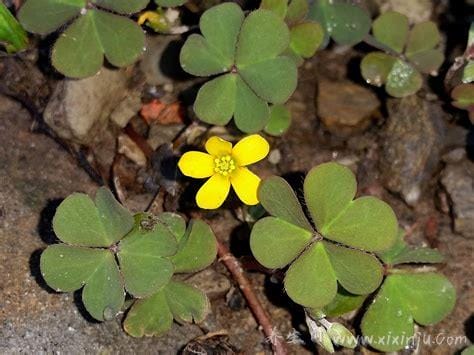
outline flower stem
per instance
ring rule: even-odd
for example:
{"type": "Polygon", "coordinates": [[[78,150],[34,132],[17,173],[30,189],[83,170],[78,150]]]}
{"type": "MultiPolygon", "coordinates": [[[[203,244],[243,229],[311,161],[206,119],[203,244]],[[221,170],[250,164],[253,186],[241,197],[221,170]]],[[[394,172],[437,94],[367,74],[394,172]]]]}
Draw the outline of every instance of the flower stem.
{"type": "Polygon", "coordinates": [[[275,329],[273,326],[269,316],[256,296],[249,281],[245,275],[239,262],[228,249],[227,247],[218,240],[217,242],[219,259],[227,268],[239,286],[247,302],[249,307],[256,319],[258,323],[262,328],[265,335],[270,341],[275,355],[286,355],[288,352],[281,336],[275,335],[275,329]]]}

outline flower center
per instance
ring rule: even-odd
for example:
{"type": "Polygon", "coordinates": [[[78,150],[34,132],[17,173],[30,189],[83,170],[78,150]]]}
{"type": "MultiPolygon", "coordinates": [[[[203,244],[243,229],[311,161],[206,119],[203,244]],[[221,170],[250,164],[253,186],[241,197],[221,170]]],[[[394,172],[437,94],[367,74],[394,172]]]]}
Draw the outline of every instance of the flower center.
{"type": "Polygon", "coordinates": [[[215,166],[214,171],[224,176],[228,176],[236,167],[234,161],[230,155],[226,155],[219,158],[214,159],[215,166]]]}

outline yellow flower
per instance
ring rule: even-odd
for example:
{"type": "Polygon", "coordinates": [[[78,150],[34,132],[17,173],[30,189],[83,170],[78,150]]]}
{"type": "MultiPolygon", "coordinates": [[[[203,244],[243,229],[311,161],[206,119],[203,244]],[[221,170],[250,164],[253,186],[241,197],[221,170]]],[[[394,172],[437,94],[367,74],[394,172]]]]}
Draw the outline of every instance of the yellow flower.
{"type": "Polygon", "coordinates": [[[246,166],[259,161],[266,157],[269,151],[269,144],[261,135],[254,134],[241,139],[233,148],[231,143],[215,136],[207,140],[205,148],[209,154],[196,151],[187,152],[179,159],[178,166],[184,175],[195,178],[209,178],[203,185],[198,192],[196,196],[197,205],[201,208],[206,209],[215,209],[221,206],[228,195],[231,185],[239,198],[247,205],[255,205],[259,202],[257,196],[257,190],[260,182],[260,178],[249,170],[246,166]]]}

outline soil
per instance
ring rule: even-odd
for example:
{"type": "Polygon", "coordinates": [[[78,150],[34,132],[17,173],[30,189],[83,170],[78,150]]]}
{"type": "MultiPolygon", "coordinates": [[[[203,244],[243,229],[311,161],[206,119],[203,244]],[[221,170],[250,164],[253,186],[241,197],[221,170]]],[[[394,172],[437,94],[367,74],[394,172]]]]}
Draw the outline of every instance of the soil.
{"type": "MultiPolygon", "coordinates": [[[[42,64],[34,56],[25,58],[35,80],[34,86],[40,91],[18,88],[18,81],[24,82],[28,76],[4,61],[11,71],[0,96],[0,296],[0,353],[144,353],[163,354],[188,353],[194,343],[205,344],[209,354],[262,354],[271,353],[271,349],[230,274],[218,260],[212,265],[209,279],[201,280],[203,289],[212,289],[212,312],[202,324],[175,325],[166,336],[137,339],[128,336],[122,331],[121,318],[105,323],[99,323],[90,318],[80,302],[80,295],[57,293],[46,285],[39,272],[39,257],[42,249],[56,241],[51,225],[52,216],[62,199],[76,191],[93,194],[100,184],[110,182],[109,186],[125,196],[124,203],[132,210],[143,209],[153,200],[159,183],[168,190],[164,205],[168,210],[177,210],[190,216],[199,212],[193,204],[192,195],[196,188],[185,179],[170,182],[167,174],[152,168],[139,166],[125,156],[115,161],[115,137],[125,131],[117,128],[103,135],[103,141],[83,147],[59,138],[41,122],[41,113],[58,78],[45,70],[38,71],[42,64]],[[169,189],[176,189],[173,197],[169,189]]],[[[262,178],[272,175],[283,175],[299,192],[305,173],[320,162],[338,161],[348,166],[357,174],[360,194],[372,194],[384,199],[394,208],[401,226],[408,231],[407,239],[410,244],[437,247],[447,260],[437,268],[456,286],[457,300],[454,310],[439,324],[417,329],[423,334],[431,336],[432,344],[421,344],[419,349],[404,352],[423,354],[450,354],[458,352],[474,341],[474,240],[455,232],[452,202],[439,182],[446,164],[442,156],[456,148],[467,152],[462,164],[472,164],[466,139],[447,144],[447,138],[436,147],[436,158],[428,167],[418,162],[416,153],[402,157],[421,169],[420,193],[415,203],[394,190],[386,180],[381,162],[384,158],[386,141],[384,134],[388,117],[387,99],[381,91],[376,90],[381,106],[368,125],[366,118],[361,128],[340,136],[324,126],[317,117],[318,82],[322,81],[349,80],[358,85],[364,85],[352,62],[360,57],[360,49],[325,50],[301,66],[298,87],[288,104],[294,120],[290,129],[282,138],[269,138],[273,154],[280,159],[258,163],[254,169],[262,178]],[[451,343],[450,337],[463,337],[457,344],[451,343]]],[[[286,296],[277,278],[249,266],[245,272],[264,307],[269,313],[276,328],[285,337],[295,331],[299,331],[301,341],[290,341],[288,345],[290,354],[325,353],[312,344],[305,326],[303,310],[286,296]]],[[[243,209],[232,199],[219,210],[201,214],[210,224],[219,240],[227,245],[244,266],[253,265],[248,240],[250,227],[239,218],[243,209]]],[[[462,114],[441,102],[442,97],[431,100],[434,90],[426,86],[417,96],[425,105],[435,105],[442,111],[445,135],[472,137],[473,129],[462,114]]],[[[174,81],[174,98],[181,98],[184,106],[196,82],[188,79],[174,81]]],[[[183,133],[170,126],[163,126],[151,140],[183,133]]],[[[344,320],[348,326],[357,331],[360,317],[355,315],[344,320]]],[[[149,160],[158,159],[180,152],[165,153],[162,145],[149,160]]],[[[131,121],[136,133],[141,134],[141,121],[136,117],[131,121]]],[[[183,126],[192,127],[189,114],[183,126]]],[[[145,86],[142,93],[145,101],[149,92],[145,86]]],[[[361,348],[357,352],[372,353],[371,349],[361,348]]],[[[413,113],[414,118],[423,116],[422,111],[413,113]]],[[[340,353],[351,354],[356,352],[339,349],[340,353]]],[[[236,132],[230,129],[225,134],[231,135],[236,132]]],[[[207,131],[209,127],[202,125],[200,129],[207,131]]]]}

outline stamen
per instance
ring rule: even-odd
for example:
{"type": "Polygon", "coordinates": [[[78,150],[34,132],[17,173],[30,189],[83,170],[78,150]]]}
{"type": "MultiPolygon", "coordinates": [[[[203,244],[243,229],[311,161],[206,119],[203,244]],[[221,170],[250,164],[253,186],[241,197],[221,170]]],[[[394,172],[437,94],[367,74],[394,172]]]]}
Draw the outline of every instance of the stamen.
{"type": "Polygon", "coordinates": [[[234,161],[230,155],[226,155],[219,158],[214,159],[215,166],[214,171],[226,177],[234,170],[235,170],[236,166],[234,161]]]}

